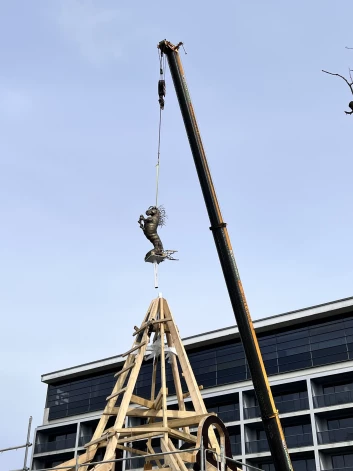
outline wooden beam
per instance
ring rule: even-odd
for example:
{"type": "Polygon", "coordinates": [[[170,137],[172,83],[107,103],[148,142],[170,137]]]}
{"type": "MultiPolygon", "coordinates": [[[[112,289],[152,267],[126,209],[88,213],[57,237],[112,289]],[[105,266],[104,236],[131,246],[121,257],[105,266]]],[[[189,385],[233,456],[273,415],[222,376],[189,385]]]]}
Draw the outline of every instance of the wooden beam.
{"type": "Polygon", "coordinates": [[[144,433],[139,435],[135,435],[129,439],[129,437],[119,438],[117,441],[118,444],[125,443],[133,441],[134,442],[140,440],[151,438],[161,435],[157,432],[147,432],[149,433],[144,433]]]}
{"type": "MultiPolygon", "coordinates": [[[[173,377],[176,394],[180,411],[186,411],[186,409],[182,389],[179,372],[176,355],[172,354],[170,357],[171,366],[173,377]]],[[[167,343],[169,348],[175,348],[170,333],[166,334],[167,339],[167,343]]],[[[190,433],[189,427],[185,427],[183,432],[190,433]]]]}
{"type": "Polygon", "coordinates": [[[154,402],[136,395],[132,394],[131,398],[131,402],[145,407],[150,408],[152,409],[154,405],[154,402]]]}
{"type": "MultiPolygon", "coordinates": [[[[165,456],[165,462],[171,467],[172,471],[179,471],[178,464],[178,463],[173,455],[170,454],[165,456]]],[[[160,443],[161,441],[161,447],[162,451],[167,453],[171,451],[169,448],[168,444],[168,440],[164,438],[161,438],[160,443]]]]}
{"type": "MultiPolygon", "coordinates": [[[[161,362],[161,389],[160,394],[161,392],[163,419],[163,426],[167,428],[167,418],[166,414],[167,408],[167,399],[168,391],[166,385],[166,375],[165,354],[164,335],[165,327],[164,323],[160,323],[161,348],[160,360],[161,362]]],[[[164,311],[164,303],[162,298],[160,298],[160,320],[165,320],[164,311]]],[[[157,407],[158,404],[158,395],[155,401],[157,407]]],[[[168,439],[167,434],[164,439],[166,440],[168,439]]]]}
{"type": "MultiPolygon", "coordinates": [[[[190,396],[190,392],[189,391],[184,393],[183,392],[183,397],[184,399],[189,397],[190,396]]],[[[199,385],[199,389],[200,391],[204,389],[204,386],[203,385],[199,385]]]]}
{"type": "Polygon", "coordinates": [[[139,333],[143,331],[148,327],[153,324],[151,320],[147,322],[143,323],[139,329],[135,329],[135,332],[131,335],[135,336],[139,333]]]}
{"type": "Polygon", "coordinates": [[[146,346],[147,341],[143,341],[145,342],[141,342],[141,343],[134,346],[129,350],[120,356],[124,357],[127,356],[138,349],[144,346],[145,344],[146,346]]]}
{"type": "Polygon", "coordinates": [[[85,443],[84,448],[88,448],[93,445],[97,444],[103,441],[107,441],[116,433],[114,432],[108,432],[110,433],[105,433],[100,437],[96,439],[92,440],[86,444],[85,443]]]}
{"type": "MultiPolygon", "coordinates": [[[[161,406],[158,404],[160,403],[162,398],[163,398],[163,387],[162,387],[159,392],[156,398],[153,403],[153,409],[160,409],[161,406]]],[[[164,389],[165,397],[167,397],[168,393],[168,388],[165,387],[164,389]]]]}
{"type": "Polygon", "coordinates": [[[132,364],[124,368],[115,374],[114,377],[118,377],[119,376],[125,372],[128,371],[134,367],[134,363],[132,363],[132,364]]]}
{"type": "Polygon", "coordinates": [[[208,414],[194,415],[194,416],[177,419],[171,420],[168,421],[168,427],[173,428],[178,428],[186,426],[198,425],[203,418],[205,417],[212,416],[216,416],[216,414],[214,413],[206,413],[208,414]]]}
{"type": "Polygon", "coordinates": [[[195,463],[196,461],[196,451],[194,452],[189,452],[185,451],[181,453],[179,453],[179,454],[182,460],[189,463],[195,463]]]}
{"type": "MultiPolygon", "coordinates": [[[[126,415],[129,417],[139,417],[144,418],[148,417],[159,418],[163,417],[163,410],[147,409],[132,408],[127,411],[126,415]]],[[[179,419],[192,417],[196,416],[194,411],[167,410],[165,415],[169,418],[179,419]]],[[[119,411],[119,407],[115,407],[105,414],[109,415],[117,415],[119,411]]]]}
{"type": "MultiPolygon", "coordinates": [[[[69,471],[73,471],[75,469],[76,465],[76,458],[72,458],[64,463],[64,466],[73,466],[70,468],[65,468],[69,471]]],[[[79,456],[78,459],[78,464],[83,464],[88,461],[91,461],[93,457],[90,457],[90,459],[87,455],[87,450],[86,452],[79,456]]],[[[63,465],[62,464],[55,466],[53,469],[61,468],[63,465]]]]}
{"type": "MultiPolygon", "coordinates": [[[[147,447],[148,451],[152,454],[155,454],[155,451],[152,446],[150,440],[149,439],[147,443],[147,447]]],[[[159,458],[158,460],[156,456],[154,459],[151,456],[151,460],[155,461],[159,469],[163,467],[161,462],[159,458]]]]}
{"type": "MultiPolygon", "coordinates": [[[[208,413],[210,414],[195,415],[182,418],[178,418],[171,420],[167,420],[167,427],[171,429],[181,428],[187,426],[198,425],[202,419],[211,415],[216,416],[216,413],[208,413]]],[[[165,426],[161,427],[162,421],[155,423],[149,423],[135,427],[123,428],[118,428],[114,427],[113,430],[118,433],[123,433],[127,431],[130,433],[136,433],[133,431],[145,431],[147,432],[153,430],[151,429],[157,427],[162,428],[165,426]]]]}
{"type": "Polygon", "coordinates": [[[170,436],[177,439],[188,442],[189,443],[196,444],[197,442],[197,437],[191,434],[186,433],[179,430],[171,429],[169,429],[169,436],[170,436]]]}
{"type": "MultiPolygon", "coordinates": [[[[188,470],[183,461],[181,456],[177,453],[174,454],[176,455],[173,455],[178,465],[178,469],[181,471],[188,471],[188,470]]],[[[168,442],[168,444],[170,451],[176,451],[175,447],[173,443],[169,437],[168,442]]]]}
{"type": "Polygon", "coordinates": [[[145,451],[139,450],[131,447],[118,444],[117,443],[116,448],[117,448],[121,450],[128,451],[134,454],[141,455],[145,455],[148,453],[145,451]]]}
{"type": "MultiPolygon", "coordinates": [[[[127,389],[123,395],[118,414],[115,421],[114,429],[120,429],[123,427],[127,411],[131,402],[134,389],[136,384],[138,373],[139,373],[146,349],[146,345],[148,340],[148,330],[145,330],[141,340],[141,344],[145,344],[139,349],[139,352],[135,359],[136,366],[130,375],[127,385],[127,389]]],[[[107,446],[104,458],[105,459],[115,453],[116,446],[119,435],[118,433],[112,437],[107,446]]],[[[153,301],[150,309],[144,320],[145,323],[152,318],[155,318],[159,303],[159,299],[158,298],[153,301]]],[[[131,359],[131,356],[127,357],[131,359]]],[[[103,468],[99,470],[103,471],[103,468]]]]}
{"type": "MultiPolygon", "coordinates": [[[[87,448],[86,452],[79,456],[78,461],[79,464],[90,463],[94,458],[98,447],[97,443],[87,448]]],[[[92,438],[93,440],[99,438],[103,433],[108,421],[109,416],[103,413],[96,428],[92,438]]],[[[150,315],[156,310],[157,304],[157,299],[152,300],[146,313],[144,318],[143,323],[154,316],[150,315]]],[[[125,381],[127,374],[127,370],[126,372],[121,373],[113,389],[112,393],[116,392],[121,388],[125,381]]],[[[61,464],[60,466],[72,466],[66,471],[73,471],[76,466],[76,457],[61,464]]],[[[126,360],[123,369],[132,364],[135,360],[134,356],[129,356],[126,360]]],[[[107,411],[116,404],[112,401],[108,401],[105,407],[104,412],[108,412],[107,411]]],[[[81,466],[79,471],[87,471],[87,466],[81,466]]],[[[113,449],[109,454],[105,453],[105,458],[113,454],[113,449]]],[[[140,368],[138,368],[137,375],[140,368]]]]}
{"type": "MultiPolygon", "coordinates": [[[[204,404],[203,399],[200,393],[198,385],[194,375],[189,361],[184,347],[180,338],[179,333],[175,324],[174,321],[169,323],[169,327],[171,336],[178,355],[178,359],[180,363],[182,370],[194,407],[197,414],[204,414],[208,412],[204,404]]],[[[168,304],[164,299],[165,310],[169,318],[173,319],[168,304]]]]}
{"type": "Polygon", "coordinates": [[[158,362],[158,358],[156,355],[153,360],[152,378],[151,381],[151,391],[150,400],[153,401],[155,400],[156,379],[158,362]]]}
{"type": "MultiPolygon", "coordinates": [[[[217,415],[215,413],[206,414],[197,416],[194,416],[170,420],[168,420],[167,425],[168,428],[173,429],[180,428],[185,426],[198,425],[203,418],[213,415],[217,415]]],[[[148,432],[152,430],[152,428],[161,427],[163,422],[159,420],[159,422],[145,424],[134,427],[122,428],[113,427],[113,430],[118,433],[123,433],[127,431],[130,433],[134,433],[136,430],[148,432]]]]}
{"type": "MultiPolygon", "coordinates": [[[[132,438],[134,434],[146,432],[148,431],[161,433],[168,432],[170,428],[161,426],[154,424],[148,424],[147,423],[148,427],[147,429],[145,425],[140,426],[115,429],[115,433],[128,438],[130,437],[132,438]]],[[[163,422],[158,422],[161,423],[163,422]]]]}
{"type": "MultiPolygon", "coordinates": [[[[167,302],[163,298],[164,308],[168,318],[169,317],[173,320],[168,323],[171,336],[178,355],[178,359],[181,366],[183,375],[188,388],[195,411],[198,414],[206,414],[207,412],[205,405],[196,380],[184,347],[167,302]]],[[[213,429],[209,429],[209,435],[212,448],[216,448],[218,454],[220,451],[219,445],[213,429]]]]}
{"type": "Polygon", "coordinates": [[[158,324],[166,323],[172,320],[172,318],[168,317],[170,318],[165,318],[157,320],[155,320],[151,322],[153,325],[158,324]]]}
{"type": "Polygon", "coordinates": [[[116,397],[126,391],[127,388],[125,387],[107,397],[106,400],[108,401],[113,398],[116,397]]]}

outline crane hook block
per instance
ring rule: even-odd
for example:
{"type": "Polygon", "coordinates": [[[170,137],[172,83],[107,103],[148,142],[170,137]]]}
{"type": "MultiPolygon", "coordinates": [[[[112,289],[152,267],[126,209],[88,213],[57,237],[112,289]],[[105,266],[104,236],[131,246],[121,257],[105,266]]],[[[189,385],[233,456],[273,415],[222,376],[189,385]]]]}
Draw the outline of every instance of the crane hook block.
{"type": "Polygon", "coordinates": [[[162,110],[164,109],[164,98],[166,94],[166,87],[165,80],[161,79],[158,82],[158,91],[159,99],[158,101],[162,110]]]}

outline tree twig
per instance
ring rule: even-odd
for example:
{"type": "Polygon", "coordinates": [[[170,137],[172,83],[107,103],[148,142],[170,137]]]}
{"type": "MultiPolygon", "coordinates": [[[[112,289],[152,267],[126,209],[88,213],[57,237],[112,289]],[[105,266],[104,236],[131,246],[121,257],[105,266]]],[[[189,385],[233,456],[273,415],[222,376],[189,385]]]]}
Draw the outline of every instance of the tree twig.
{"type": "MultiPolygon", "coordinates": [[[[352,94],[353,94],[353,82],[351,74],[351,69],[349,69],[349,72],[350,78],[352,81],[350,84],[347,79],[343,76],[339,74],[329,72],[325,70],[323,70],[321,71],[330,75],[337,76],[341,78],[346,82],[350,89],[352,94]]],[[[346,110],[345,113],[347,115],[352,115],[353,113],[353,101],[351,101],[348,106],[352,110],[348,112],[346,110]]]]}
{"type": "Polygon", "coordinates": [[[350,89],[352,94],[353,94],[353,80],[350,84],[348,81],[345,77],[341,75],[336,73],[332,73],[325,70],[322,70],[322,72],[335,76],[337,76],[341,78],[346,82],[350,89]]]}

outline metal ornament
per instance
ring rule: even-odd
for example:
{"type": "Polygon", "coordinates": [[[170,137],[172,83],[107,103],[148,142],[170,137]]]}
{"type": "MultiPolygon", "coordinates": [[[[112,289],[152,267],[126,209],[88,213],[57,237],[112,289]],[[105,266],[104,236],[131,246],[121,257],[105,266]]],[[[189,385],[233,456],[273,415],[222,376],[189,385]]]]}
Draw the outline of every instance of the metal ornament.
{"type": "Polygon", "coordinates": [[[147,239],[152,243],[154,248],[147,253],[145,257],[145,262],[154,263],[154,271],[155,287],[158,288],[157,269],[157,265],[165,260],[178,260],[171,256],[177,251],[173,250],[164,250],[162,242],[157,232],[158,227],[161,227],[165,225],[165,220],[167,217],[163,206],[150,206],[145,213],[147,217],[140,215],[138,222],[140,227],[143,231],[147,239]]]}

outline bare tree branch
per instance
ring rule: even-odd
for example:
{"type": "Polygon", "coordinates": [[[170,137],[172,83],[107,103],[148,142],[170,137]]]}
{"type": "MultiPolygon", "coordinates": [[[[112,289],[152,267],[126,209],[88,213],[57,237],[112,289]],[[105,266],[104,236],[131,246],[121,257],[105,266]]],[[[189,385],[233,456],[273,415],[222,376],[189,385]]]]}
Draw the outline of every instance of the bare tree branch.
{"type": "MultiPolygon", "coordinates": [[[[350,67],[348,67],[348,71],[351,82],[350,82],[343,76],[339,74],[330,72],[325,70],[323,70],[321,71],[330,75],[337,76],[341,78],[346,82],[349,87],[352,94],[353,96],[353,80],[351,72],[353,72],[353,69],[350,69],[350,67]]],[[[348,105],[351,111],[344,111],[346,115],[352,115],[353,113],[353,101],[350,101],[350,103],[348,105]]],[[[347,46],[344,48],[349,49],[353,49],[353,47],[347,47],[347,46]]]]}
{"type": "MultiPolygon", "coordinates": [[[[329,72],[325,70],[323,70],[321,71],[330,75],[337,76],[341,78],[346,82],[350,89],[352,94],[353,94],[353,82],[351,74],[351,69],[349,69],[349,74],[352,81],[350,84],[347,79],[343,76],[339,74],[329,72]]],[[[345,114],[348,115],[352,115],[353,113],[353,101],[351,101],[348,106],[352,110],[350,111],[345,111],[345,114]]]]}
{"type": "Polygon", "coordinates": [[[347,84],[350,88],[352,95],[353,93],[353,82],[349,83],[347,79],[343,76],[339,74],[333,73],[323,70],[322,71],[322,72],[335,76],[337,76],[343,79],[347,84]]]}

